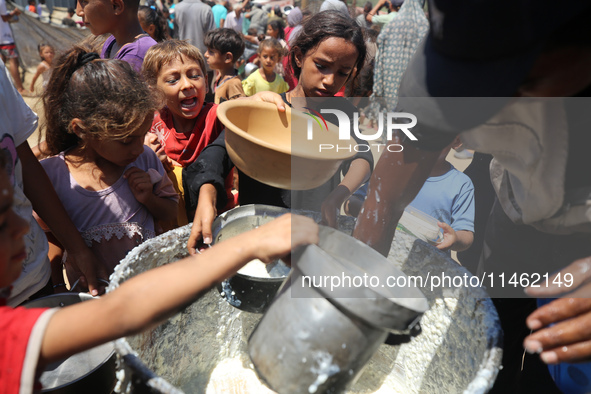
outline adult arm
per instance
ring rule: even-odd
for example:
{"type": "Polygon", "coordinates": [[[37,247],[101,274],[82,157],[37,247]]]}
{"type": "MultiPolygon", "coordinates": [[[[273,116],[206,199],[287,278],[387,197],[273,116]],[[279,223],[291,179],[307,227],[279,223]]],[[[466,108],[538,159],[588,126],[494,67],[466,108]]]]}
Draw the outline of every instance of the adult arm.
{"type": "Polygon", "coordinates": [[[11,12],[1,15],[0,15],[2,19],[4,22],[8,22],[13,16],[22,14],[21,13],[21,12],[18,8],[14,8],[11,12]]]}
{"type": "Polygon", "coordinates": [[[55,237],[68,252],[68,263],[72,263],[83,273],[91,294],[96,295],[100,292],[97,278],[107,278],[106,274],[102,268],[102,265],[86,245],[79,232],[69,217],[43,168],[32,152],[27,140],[17,147],[17,152],[22,164],[24,193],[31,202],[34,210],[47,225],[55,237]]]}
{"type": "Polygon", "coordinates": [[[385,5],[387,0],[379,0],[373,8],[366,16],[366,21],[371,23],[374,16],[377,15],[378,11],[385,5]]]}
{"type": "Polygon", "coordinates": [[[267,263],[287,254],[294,248],[300,245],[318,242],[318,229],[315,223],[309,218],[287,214],[265,225],[222,242],[201,254],[145,272],[125,282],[119,288],[97,300],[81,303],[64,308],[55,313],[49,322],[42,342],[39,365],[43,365],[63,358],[108,341],[136,333],[143,329],[156,325],[196,300],[199,296],[219,282],[235,273],[238,269],[249,261],[257,258],[267,263]]]}
{"type": "Polygon", "coordinates": [[[361,211],[355,228],[352,235],[372,247],[385,256],[388,254],[397,224],[405,208],[417,195],[436,162],[441,150],[421,150],[409,143],[401,141],[397,134],[391,143],[400,144],[404,147],[403,152],[390,152],[387,148],[382,154],[370,179],[368,195],[361,211]]]}

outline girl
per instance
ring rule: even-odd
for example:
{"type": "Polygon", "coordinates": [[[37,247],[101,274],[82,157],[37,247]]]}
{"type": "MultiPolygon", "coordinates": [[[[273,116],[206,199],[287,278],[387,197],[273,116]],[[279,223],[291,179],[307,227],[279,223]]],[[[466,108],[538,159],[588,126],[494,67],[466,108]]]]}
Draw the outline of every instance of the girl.
{"type": "Polygon", "coordinates": [[[32,79],[30,87],[30,91],[33,92],[35,91],[35,84],[39,76],[43,74],[44,86],[45,86],[48,80],[51,73],[51,68],[55,54],[55,48],[51,45],[44,43],[38,44],[38,50],[41,62],[38,66],[35,74],[32,79]]]}
{"type": "MultiPolygon", "coordinates": [[[[157,106],[148,87],[126,62],[115,60],[100,60],[98,54],[86,52],[85,48],[76,46],[60,57],[43,96],[46,119],[46,137],[48,153],[55,156],[41,162],[69,215],[87,243],[101,259],[109,275],[115,266],[135,245],[155,235],[154,219],[170,220],[175,217],[178,198],[156,154],[142,143],[150,127],[157,106]]],[[[50,258],[53,264],[55,278],[61,275],[62,247],[50,236],[50,258]]],[[[67,270],[68,278],[77,278],[72,270],[67,270]]],[[[62,281],[54,285],[65,286],[62,281]]]]}
{"type": "Polygon", "coordinates": [[[281,44],[284,49],[287,49],[287,44],[285,40],[285,34],[283,24],[280,20],[273,20],[268,23],[266,33],[267,37],[276,39],[281,44]]]}
{"type": "MultiPolygon", "coordinates": [[[[335,108],[348,113],[351,120],[356,109],[345,98],[332,98],[347,81],[356,77],[365,60],[366,48],[361,28],[350,18],[337,11],[326,11],[320,13],[306,22],[293,45],[289,56],[295,75],[299,80],[295,89],[280,96],[269,92],[256,95],[256,99],[275,103],[279,110],[284,110],[284,104],[297,107],[324,108],[335,108]]],[[[240,180],[239,200],[241,205],[256,203],[310,210],[322,211],[323,221],[334,227],[336,223],[337,214],[343,202],[369,178],[373,164],[373,157],[369,149],[360,148],[353,158],[344,162],[340,170],[325,184],[315,189],[304,191],[281,190],[261,183],[239,172],[240,180]],[[345,175],[341,182],[341,172],[345,175]]],[[[188,207],[196,210],[188,246],[189,252],[193,254],[198,243],[202,238],[204,243],[211,243],[211,224],[218,209],[225,204],[224,177],[232,166],[225,148],[225,131],[215,142],[205,148],[197,161],[183,171],[188,207]]],[[[337,124],[336,115],[323,114],[326,120],[337,124]]],[[[363,141],[355,140],[356,145],[363,145],[363,141]]]]}
{"type": "Polygon", "coordinates": [[[276,72],[276,65],[280,62],[283,52],[283,48],[279,42],[275,39],[265,39],[259,46],[258,53],[261,67],[242,82],[244,92],[247,96],[251,96],[259,92],[265,91],[269,91],[277,93],[283,93],[289,90],[289,86],[280,74],[276,72]]]}
{"type": "Polygon", "coordinates": [[[140,6],[138,10],[138,20],[143,30],[147,33],[157,42],[161,42],[171,38],[168,33],[168,28],[166,20],[163,15],[153,8],[146,6],[140,6]]]}

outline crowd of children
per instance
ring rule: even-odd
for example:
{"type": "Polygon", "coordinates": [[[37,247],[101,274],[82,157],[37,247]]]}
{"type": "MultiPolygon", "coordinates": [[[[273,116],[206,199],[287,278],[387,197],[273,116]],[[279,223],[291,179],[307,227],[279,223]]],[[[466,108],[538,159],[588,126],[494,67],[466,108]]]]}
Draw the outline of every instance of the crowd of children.
{"type": "MultiPolygon", "coordinates": [[[[51,45],[39,44],[40,63],[31,85],[31,91],[40,75],[44,75],[43,100],[46,123],[44,153],[51,156],[36,165],[46,173],[39,186],[26,188],[31,175],[14,173],[20,164],[34,168],[26,139],[36,125],[36,116],[19,101],[19,123],[14,122],[14,134],[2,139],[0,162],[0,241],[4,244],[0,259],[0,323],[3,330],[23,330],[14,351],[23,366],[42,365],[102,342],[137,331],[168,314],[255,257],[267,262],[297,245],[316,241],[316,229],[309,221],[287,217],[213,248],[193,263],[191,259],[140,276],[92,306],[84,304],[57,312],[28,312],[1,305],[17,306],[29,298],[65,291],[81,279],[80,288],[99,294],[98,279],[107,279],[118,262],[136,245],[161,232],[193,222],[187,247],[193,255],[201,243],[212,243],[211,225],[217,214],[240,204],[257,203],[322,212],[323,222],[334,227],[343,203],[369,179],[374,165],[372,151],[360,149],[326,184],[309,191],[282,190],[261,183],[238,171],[240,183],[237,191],[232,163],[226,150],[224,127],[217,117],[217,104],[245,97],[275,103],[279,111],[307,106],[320,110],[324,98],[332,98],[330,106],[351,115],[358,109],[345,98],[338,98],[345,90],[370,95],[376,34],[370,34],[350,16],[338,11],[323,11],[309,18],[309,13],[296,8],[288,26],[279,9],[266,21],[265,34],[254,30],[252,36],[224,27],[209,31],[204,39],[205,53],[185,41],[172,39],[163,5],[139,6],[139,0],[78,0],[76,12],[94,36],[110,34],[97,50],[81,44],[65,51],[54,60],[55,50],[51,45]],[[47,204],[29,193],[46,188],[58,212],[48,213],[47,204]],[[23,362],[29,339],[39,334],[32,364],[23,362]],[[101,317],[114,307],[126,322],[116,325],[101,317]],[[244,58],[245,41],[257,47],[256,59],[244,58]],[[85,333],[69,343],[57,337],[78,330],[85,333]],[[75,313],[93,314],[93,321],[74,320],[75,313]],[[254,63],[258,69],[246,76],[243,70],[246,63],[254,63]],[[70,219],[56,225],[56,216],[61,215],[70,219]],[[129,295],[142,287],[155,290],[129,295]],[[17,207],[28,200],[28,207],[22,211],[17,207]],[[26,267],[35,267],[39,272],[33,275],[26,267]],[[214,70],[213,80],[208,80],[208,70],[214,70]],[[228,253],[247,248],[247,253],[228,253]],[[26,222],[14,215],[13,207],[26,222]],[[290,230],[291,221],[299,224],[290,230]],[[27,240],[33,232],[36,240],[27,240]]],[[[461,194],[469,206],[472,197],[468,186],[442,186],[448,193],[439,217],[446,234],[446,249],[463,250],[471,243],[470,209],[462,205],[461,219],[455,215],[455,196],[461,194]]],[[[0,380],[18,388],[26,368],[8,369],[0,354],[0,380]]],[[[443,160],[433,173],[434,177],[456,176],[458,172],[443,160]]],[[[17,91],[3,89],[2,101],[12,100],[17,91]]],[[[338,124],[336,115],[326,114],[326,121],[338,124]]],[[[355,137],[357,146],[368,146],[367,142],[355,137]]],[[[216,23],[228,22],[222,11],[216,23]]],[[[16,115],[0,112],[8,120],[16,115]]],[[[227,2],[215,6],[228,10],[227,2]]],[[[10,346],[0,340],[0,350],[10,346]]]]}

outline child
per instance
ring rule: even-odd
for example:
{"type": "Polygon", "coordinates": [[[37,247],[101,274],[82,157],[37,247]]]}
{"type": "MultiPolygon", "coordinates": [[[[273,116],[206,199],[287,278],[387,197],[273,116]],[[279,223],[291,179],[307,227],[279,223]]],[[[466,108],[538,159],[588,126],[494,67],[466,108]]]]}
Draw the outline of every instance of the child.
{"type": "Polygon", "coordinates": [[[243,90],[247,96],[251,96],[259,92],[268,91],[279,93],[283,93],[288,91],[289,87],[281,75],[275,72],[276,65],[280,62],[283,52],[283,48],[277,40],[273,39],[265,39],[259,46],[258,52],[260,61],[260,68],[256,71],[252,73],[249,77],[242,81],[243,90]]]}
{"type": "MultiPolygon", "coordinates": [[[[354,79],[364,62],[366,51],[362,30],[351,18],[334,11],[325,11],[307,21],[291,49],[290,58],[295,75],[299,78],[298,84],[294,90],[280,95],[268,92],[256,95],[256,99],[275,103],[281,111],[286,103],[290,105],[310,101],[307,107],[316,105],[314,98],[333,97],[349,79],[354,79]]],[[[309,191],[295,191],[279,189],[260,183],[239,171],[240,183],[239,201],[241,205],[258,203],[291,208],[321,211],[323,220],[331,226],[336,226],[337,213],[344,201],[368,179],[373,165],[373,157],[369,149],[360,148],[357,154],[343,163],[340,169],[327,183],[309,191]]],[[[225,132],[205,149],[194,163],[183,171],[188,211],[195,210],[193,226],[188,244],[189,253],[194,253],[197,245],[201,240],[208,245],[212,240],[211,225],[218,209],[225,205],[224,180],[232,167],[225,145],[225,132]]],[[[352,120],[355,109],[346,99],[333,98],[328,105],[348,113],[352,120]]],[[[336,115],[323,114],[326,120],[336,124],[336,115]]],[[[356,140],[357,145],[362,146],[364,141],[356,140]]]]}
{"type": "Polygon", "coordinates": [[[208,33],[204,42],[207,49],[205,57],[210,68],[217,71],[218,74],[212,84],[215,95],[215,103],[218,104],[225,101],[245,96],[240,78],[237,75],[237,70],[233,67],[236,62],[244,52],[245,44],[241,36],[232,29],[216,29],[208,33]]]}
{"type": "Polygon", "coordinates": [[[77,22],[73,20],[73,17],[76,13],[75,9],[71,7],[67,9],[67,14],[62,20],[62,25],[70,27],[77,27],[77,22]]]}
{"type": "Polygon", "coordinates": [[[285,215],[272,222],[223,242],[198,256],[194,256],[145,272],[127,281],[114,291],[96,300],[56,309],[34,308],[30,309],[5,307],[11,284],[21,272],[23,260],[27,255],[23,238],[28,229],[27,223],[12,210],[14,195],[5,169],[7,162],[0,154],[0,261],[0,366],[0,391],[5,393],[31,392],[42,387],[34,378],[50,363],[64,359],[74,354],[118,338],[134,334],[160,323],[194,301],[215,284],[232,275],[243,265],[254,258],[269,262],[284,256],[299,245],[318,242],[318,229],[311,219],[297,216],[285,215]]]}
{"type": "Polygon", "coordinates": [[[287,44],[285,40],[285,35],[283,22],[279,20],[271,20],[267,25],[266,34],[268,38],[273,38],[277,40],[281,45],[285,49],[287,49],[287,44]]]}
{"type": "Polygon", "coordinates": [[[38,44],[38,49],[39,55],[42,61],[38,66],[35,74],[32,79],[30,89],[31,93],[35,91],[35,83],[39,76],[43,74],[44,86],[45,86],[48,80],[51,73],[51,68],[55,54],[55,50],[53,46],[45,43],[38,44]]]}
{"type": "MultiPolygon", "coordinates": [[[[218,137],[223,129],[223,124],[216,118],[216,104],[204,102],[207,86],[205,62],[199,50],[187,42],[178,40],[169,40],[154,46],[147,52],[143,69],[144,76],[149,85],[158,90],[164,97],[165,107],[155,113],[151,129],[147,137],[147,143],[159,156],[182,199],[183,195],[182,180],[182,169],[195,161],[201,151],[218,137]]],[[[180,226],[188,223],[183,200],[181,199],[176,223],[167,226],[180,226]]],[[[228,185],[228,196],[232,196],[231,189],[231,181],[228,185]]],[[[233,202],[227,207],[234,207],[233,202]]]]}
{"type": "Polygon", "coordinates": [[[82,18],[85,24],[95,36],[111,33],[102,47],[101,58],[106,59],[110,58],[124,60],[131,64],[136,72],[140,72],[145,54],[150,47],[156,44],[156,41],[143,31],[138,19],[139,0],[81,0],[76,3],[77,15],[82,18]]]}
{"type": "Polygon", "coordinates": [[[153,8],[146,6],[140,6],[138,10],[138,20],[143,30],[147,33],[157,42],[161,42],[170,39],[168,32],[168,28],[166,20],[163,15],[153,8]]]}
{"type": "Polygon", "coordinates": [[[29,0],[27,10],[32,13],[37,13],[36,2],[35,0],[29,0]]]}
{"type": "MultiPolygon", "coordinates": [[[[157,156],[143,142],[152,123],[154,110],[158,107],[148,87],[130,65],[122,61],[100,60],[96,53],[89,53],[82,47],[76,46],[60,57],[43,96],[46,120],[46,137],[48,153],[55,156],[41,162],[72,220],[92,250],[102,258],[105,270],[109,275],[118,263],[133,247],[156,234],[155,219],[168,220],[175,218],[178,198],[157,156]]],[[[49,253],[54,263],[54,269],[62,271],[57,259],[62,255],[59,243],[51,241],[53,252],[49,253]]],[[[73,282],[74,272],[66,270],[69,282],[73,282]]]]}
{"type": "MultiPolygon", "coordinates": [[[[456,139],[442,151],[427,180],[415,198],[409,205],[435,218],[439,221],[438,225],[443,229],[444,239],[436,248],[443,250],[463,251],[470,247],[474,238],[474,188],[472,182],[468,176],[454,168],[446,159],[450,150],[462,145],[458,136],[456,139]]],[[[346,205],[351,216],[357,216],[367,193],[367,183],[347,201],[346,205]]]]}

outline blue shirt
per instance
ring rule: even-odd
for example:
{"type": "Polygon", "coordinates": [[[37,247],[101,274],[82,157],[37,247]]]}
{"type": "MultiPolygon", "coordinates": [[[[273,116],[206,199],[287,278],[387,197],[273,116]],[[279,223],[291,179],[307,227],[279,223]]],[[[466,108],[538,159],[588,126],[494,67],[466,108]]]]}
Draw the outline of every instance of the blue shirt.
{"type": "Polygon", "coordinates": [[[225,20],[228,12],[226,8],[222,5],[221,4],[217,4],[212,7],[212,11],[214,16],[214,20],[217,28],[219,28],[221,19],[225,20]]]}
{"type": "Polygon", "coordinates": [[[429,177],[415,198],[409,205],[439,220],[448,224],[456,231],[463,230],[474,232],[474,187],[470,178],[450,165],[450,170],[441,176],[429,177]]]}

